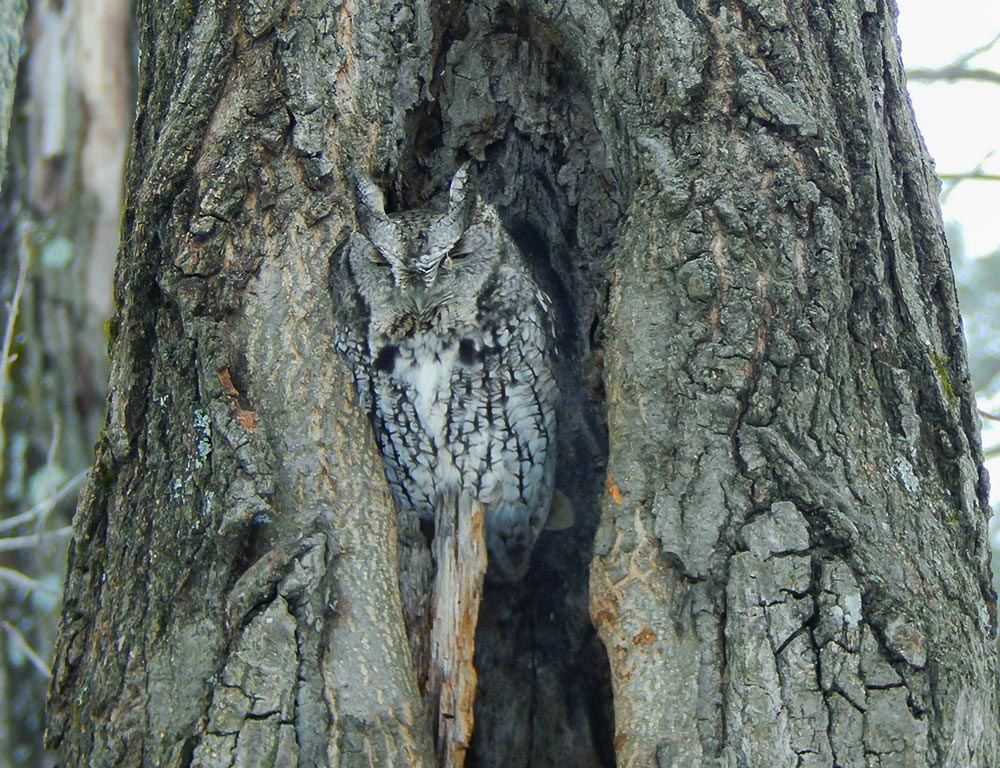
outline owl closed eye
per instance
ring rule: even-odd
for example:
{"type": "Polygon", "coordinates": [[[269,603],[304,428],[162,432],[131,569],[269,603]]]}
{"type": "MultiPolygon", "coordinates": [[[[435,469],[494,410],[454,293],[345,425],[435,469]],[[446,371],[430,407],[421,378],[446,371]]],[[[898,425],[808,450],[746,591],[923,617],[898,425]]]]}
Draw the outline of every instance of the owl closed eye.
{"type": "Polygon", "coordinates": [[[528,567],[531,551],[548,515],[553,496],[557,394],[553,370],[554,341],[548,300],[533,280],[526,261],[502,225],[496,211],[475,193],[465,164],[450,182],[446,209],[386,213],[382,192],[370,178],[358,180],[358,230],[351,235],[335,269],[338,309],[337,346],[351,363],[381,449],[386,476],[398,506],[431,520],[444,498],[481,501],[486,511],[486,533],[491,575],[506,580],[518,580],[528,567]]]}

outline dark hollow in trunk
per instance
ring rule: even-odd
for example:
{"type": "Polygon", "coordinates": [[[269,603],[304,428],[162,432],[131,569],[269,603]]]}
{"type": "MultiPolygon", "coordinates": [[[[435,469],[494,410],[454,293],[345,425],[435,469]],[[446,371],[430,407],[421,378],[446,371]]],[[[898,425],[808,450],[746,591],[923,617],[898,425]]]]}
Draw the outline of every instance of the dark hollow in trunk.
{"type": "MultiPolygon", "coordinates": [[[[476,766],[520,766],[543,765],[605,766],[613,764],[611,686],[607,659],[588,618],[588,569],[608,459],[601,367],[601,318],[607,300],[607,255],[613,247],[623,200],[619,173],[592,109],[593,100],[579,72],[554,46],[548,31],[506,3],[471,3],[444,17],[426,100],[416,105],[406,123],[407,133],[393,179],[397,205],[403,209],[426,204],[426,195],[453,172],[456,157],[477,160],[479,191],[497,210],[556,308],[560,391],[558,487],[569,499],[577,520],[572,528],[543,534],[526,579],[514,586],[488,581],[476,642],[476,666],[479,677],[475,732],[469,762],[476,766]]],[[[427,589],[410,589],[404,572],[402,591],[420,601],[427,589]]],[[[403,530],[417,530],[413,521],[402,521],[403,530]]],[[[420,537],[409,537],[412,546],[424,547],[420,537]]],[[[411,608],[412,615],[424,615],[422,604],[411,608]]]]}

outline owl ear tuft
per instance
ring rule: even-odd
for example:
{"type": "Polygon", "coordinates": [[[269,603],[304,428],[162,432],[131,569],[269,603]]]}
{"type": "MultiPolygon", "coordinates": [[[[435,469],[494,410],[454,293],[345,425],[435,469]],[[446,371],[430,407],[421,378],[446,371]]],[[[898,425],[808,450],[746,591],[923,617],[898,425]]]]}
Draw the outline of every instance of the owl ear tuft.
{"type": "Polygon", "coordinates": [[[456,225],[463,229],[468,226],[470,218],[479,200],[479,196],[470,178],[470,167],[471,161],[466,161],[457,170],[450,184],[449,191],[449,205],[446,220],[449,225],[456,225]]]}
{"type": "Polygon", "coordinates": [[[356,212],[362,230],[381,254],[387,258],[399,258],[402,252],[397,229],[385,212],[385,203],[383,191],[368,174],[360,173],[354,179],[358,204],[356,212]]]}
{"type": "Polygon", "coordinates": [[[354,179],[358,202],[367,210],[366,212],[379,218],[386,218],[384,196],[381,189],[369,175],[360,172],[354,179]]]}
{"type": "Polygon", "coordinates": [[[452,179],[449,189],[449,208],[453,209],[457,207],[461,207],[465,204],[469,188],[469,171],[470,161],[465,161],[458,169],[452,179]]]}

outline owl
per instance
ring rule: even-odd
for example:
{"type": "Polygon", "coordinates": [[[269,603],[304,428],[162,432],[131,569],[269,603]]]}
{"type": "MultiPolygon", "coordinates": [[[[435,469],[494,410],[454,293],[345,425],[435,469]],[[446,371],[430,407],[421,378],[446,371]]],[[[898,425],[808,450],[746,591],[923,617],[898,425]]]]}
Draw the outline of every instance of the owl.
{"type": "Polygon", "coordinates": [[[390,488],[398,505],[432,521],[438,505],[455,498],[483,503],[490,577],[515,582],[526,573],[534,543],[546,522],[553,499],[556,452],[557,385],[553,375],[554,335],[550,301],[531,276],[523,256],[502,225],[496,212],[471,186],[467,163],[452,177],[446,211],[413,210],[386,215],[382,192],[368,177],[357,181],[359,230],[350,235],[333,266],[337,306],[336,347],[351,363],[360,400],[370,413],[390,488]]]}

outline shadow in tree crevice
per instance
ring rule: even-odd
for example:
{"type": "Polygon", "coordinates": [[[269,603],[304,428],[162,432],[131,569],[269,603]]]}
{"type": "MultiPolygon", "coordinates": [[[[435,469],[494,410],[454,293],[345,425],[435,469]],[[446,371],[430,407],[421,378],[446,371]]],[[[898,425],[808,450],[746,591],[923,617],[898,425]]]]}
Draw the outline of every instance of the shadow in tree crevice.
{"type": "MultiPolygon", "coordinates": [[[[570,529],[545,532],[538,542],[528,575],[515,586],[486,582],[476,642],[476,667],[479,677],[475,730],[467,765],[483,768],[551,765],[614,766],[612,694],[606,654],[590,622],[588,611],[588,571],[608,456],[601,368],[601,330],[607,286],[605,257],[612,247],[623,205],[619,171],[595,115],[592,98],[543,25],[514,11],[505,3],[471,1],[440,18],[439,51],[430,100],[409,115],[407,144],[398,165],[401,184],[388,199],[401,208],[425,206],[430,190],[445,188],[457,164],[471,157],[480,193],[495,206],[555,309],[558,339],[557,375],[560,386],[558,487],[572,502],[576,521],[570,529]]],[[[414,553],[424,542],[415,521],[402,521],[403,591],[411,633],[428,619],[418,583],[428,575],[414,553]]]]}

